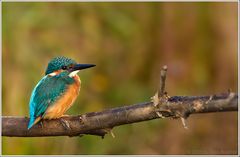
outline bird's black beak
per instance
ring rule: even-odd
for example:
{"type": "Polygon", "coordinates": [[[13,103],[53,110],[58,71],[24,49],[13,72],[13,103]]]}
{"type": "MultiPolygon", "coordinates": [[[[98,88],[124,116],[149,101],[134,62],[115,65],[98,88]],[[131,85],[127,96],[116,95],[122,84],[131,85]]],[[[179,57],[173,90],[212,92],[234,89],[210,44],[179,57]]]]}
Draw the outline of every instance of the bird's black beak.
{"type": "Polygon", "coordinates": [[[72,67],[71,71],[73,71],[85,69],[90,68],[95,66],[97,65],[91,64],[76,64],[72,67]]]}

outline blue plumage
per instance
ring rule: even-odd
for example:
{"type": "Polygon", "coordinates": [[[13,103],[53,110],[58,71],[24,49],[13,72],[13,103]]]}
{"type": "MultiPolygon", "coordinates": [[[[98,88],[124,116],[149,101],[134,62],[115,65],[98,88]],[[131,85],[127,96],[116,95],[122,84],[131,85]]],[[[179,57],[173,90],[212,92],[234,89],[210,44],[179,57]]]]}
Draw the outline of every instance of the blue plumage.
{"type": "Polygon", "coordinates": [[[47,76],[43,77],[34,89],[31,96],[30,103],[30,122],[28,126],[28,128],[31,128],[36,118],[40,116],[44,116],[44,114],[47,108],[56,102],[59,97],[66,91],[68,85],[74,83],[74,80],[66,75],[65,76],[59,75],[51,77],[49,76],[47,76]]]}
{"type": "Polygon", "coordinates": [[[44,117],[46,111],[50,106],[54,105],[56,101],[60,99],[66,92],[69,86],[77,82],[76,81],[70,74],[75,71],[79,71],[79,70],[95,66],[96,65],[84,64],[76,64],[76,62],[72,60],[65,57],[57,57],[50,61],[48,65],[47,69],[45,73],[46,74],[39,82],[33,90],[31,96],[29,106],[30,122],[29,120],[28,129],[29,129],[37,122],[44,117]],[[38,117],[40,119],[36,121],[38,117]]]}

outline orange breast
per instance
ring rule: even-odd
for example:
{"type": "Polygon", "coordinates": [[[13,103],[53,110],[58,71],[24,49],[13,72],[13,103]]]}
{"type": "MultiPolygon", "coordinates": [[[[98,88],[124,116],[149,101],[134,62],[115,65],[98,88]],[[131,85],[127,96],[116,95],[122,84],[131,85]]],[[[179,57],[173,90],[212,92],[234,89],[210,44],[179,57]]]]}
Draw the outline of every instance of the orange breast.
{"type": "Polygon", "coordinates": [[[56,103],[51,106],[47,109],[45,114],[43,118],[46,119],[53,119],[61,117],[66,111],[70,108],[77,97],[79,93],[80,87],[80,79],[77,74],[76,76],[74,76],[75,83],[69,86],[67,90],[61,98],[56,101],[56,103]]]}

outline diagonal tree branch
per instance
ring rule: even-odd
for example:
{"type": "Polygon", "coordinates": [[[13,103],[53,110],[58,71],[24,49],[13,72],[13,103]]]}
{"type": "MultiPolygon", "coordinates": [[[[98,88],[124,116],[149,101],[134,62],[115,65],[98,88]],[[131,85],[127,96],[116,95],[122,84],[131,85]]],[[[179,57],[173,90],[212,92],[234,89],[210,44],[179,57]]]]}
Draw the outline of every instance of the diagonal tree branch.
{"type": "Polygon", "coordinates": [[[164,88],[166,75],[167,67],[163,67],[161,71],[161,78],[162,80],[160,84],[160,98],[158,92],[153,97],[151,102],[148,102],[125,106],[109,109],[99,112],[92,112],[77,116],[64,117],[60,119],[50,120],[43,120],[42,125],[38,124],[34,126],[29,130],[27,130],[27,126],[29,119],[25,117],[20,117],[2,116],[2,136],[19,137],[30,137],[53,136],[80,136],[85,134],[96,135],[103,137],[108,133],[112,133],[111,129],[117,126],[160,118],[170,117],[175,118],[182,118],[184,126],[185,124],[184,119],[186,119],[189,115],[199,113],[221,112],[234,111],[238,111],[238,95],[234,93],[228,93],[209,96],[173,96],[171,97],[167,96],[164,88]],[[62,119],[67,122],[71,129],[67,130],[65,128],[62,124],[62,119]]]}
{"type": "Polygon", "coordinates": [[[191,114],[200,113],[221,112],[232,111],[238,111],[238,106],[237,101],[238,97],[234,92],[229,94],[223,94],[211,96],[175,96],[170,98],[165,102],[156,106],[151,102],[142,103],[133,105],[120,107],[106,110],[101,112],[94,112],[85,114],[78,116],[63,117],[69,124],[72,130],[65,130],[61,123],[60,119],[52,120],[43,120],[43,127],[39,124],[35,126],[31,129],[27,131],[28,118],[19,117],[2,116],[2,135],[5,136],[30,137],[45,136],[75,136],[85,134],[89,134],[103,136],[108,133],[111,128],[121,125],[139,122],[159,118],[168,117],[178,118],[183,117],[187,117],[191,114]],[[155,112],[159,112],[163,117],[159,117],[155,112]]]}

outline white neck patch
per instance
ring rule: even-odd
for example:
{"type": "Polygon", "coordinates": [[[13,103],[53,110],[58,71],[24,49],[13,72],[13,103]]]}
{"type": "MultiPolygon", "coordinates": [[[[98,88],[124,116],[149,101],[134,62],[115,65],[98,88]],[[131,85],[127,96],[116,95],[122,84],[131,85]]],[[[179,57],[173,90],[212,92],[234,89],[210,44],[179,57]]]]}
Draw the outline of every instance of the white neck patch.
{"type": "Polygon", "coordinates": [[[53,72],[47,75],[52,76],[54,76],[58,74],[55,72],[53,72]]]}
{"type": "Polygon", "coordinates": [[[77,70],[72,72],[69,74],[69,77],[73,77],[81,70],[77,70]]]}

